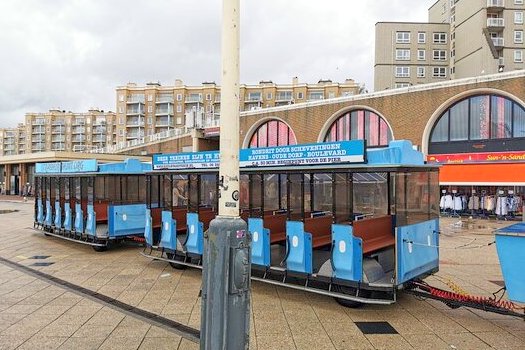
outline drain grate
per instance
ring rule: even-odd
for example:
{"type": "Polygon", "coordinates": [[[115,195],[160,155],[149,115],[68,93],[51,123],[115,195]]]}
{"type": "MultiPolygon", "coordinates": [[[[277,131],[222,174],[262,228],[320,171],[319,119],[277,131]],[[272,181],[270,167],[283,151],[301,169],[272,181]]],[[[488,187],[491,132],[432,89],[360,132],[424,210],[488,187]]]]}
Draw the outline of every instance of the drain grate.
{"type": "Polygon", "coordinates": [[[387,322],[355,322],[356,326],[360,329],[363,334],[398,334],[398,332],[387,322]]]}
{"type": "Polygon", "coordinates": [[[36,255],[28,258],[31,259],[46,259],[50,257],[51,256],[43,255],[36,255]]]}
{"type": "Polygon", "coordinates": [[[55,263],[53,262],[36,262],[30,265],[31,266],[49,266],[55,263]]]}

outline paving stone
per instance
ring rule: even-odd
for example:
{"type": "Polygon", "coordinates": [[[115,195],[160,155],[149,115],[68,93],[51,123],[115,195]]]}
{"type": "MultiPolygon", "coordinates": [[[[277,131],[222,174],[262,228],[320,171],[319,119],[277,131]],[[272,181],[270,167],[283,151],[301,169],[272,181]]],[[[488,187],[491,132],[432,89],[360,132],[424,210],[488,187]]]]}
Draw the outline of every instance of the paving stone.
{"type": "Polygon", "coordinates": [[[43,350],[50,350],[59,348],[68,338],[66,337],[60,337],[44,336],[36,335],[31,338],[22,344],[17,350],[32,350],[36,349],[43,350]]]}

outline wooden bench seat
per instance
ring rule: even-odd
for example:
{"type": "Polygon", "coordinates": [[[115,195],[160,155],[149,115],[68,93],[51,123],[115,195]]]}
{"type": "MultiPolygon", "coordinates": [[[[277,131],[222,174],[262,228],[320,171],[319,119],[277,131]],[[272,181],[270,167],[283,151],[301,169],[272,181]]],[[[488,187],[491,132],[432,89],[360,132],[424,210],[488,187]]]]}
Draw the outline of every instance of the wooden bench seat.
{"type": "Polygon", "coordinates": [[[389,215],[375,218],[366,219],[353,222],[353,235],[362,239],[363,243],[363,254],[367,254],[395,245],[395,238],[392,232],[392,217],[389,215]]]}
{"type": "Polygon", "coordinates": [[[200,207],[198,215],[199,217],[199,221],[203,223],[204,231],[208,230],[210,222],[216,217],[216,213],[211,208],[207,208],[203,210],[204,209],[200,207]]]}
{"type": "Polygon", "coordinates": [[[331,230],[331,226],[334,218],[330,215],[325,215],[309,218],[304,219],[304,231],[309,232],[312,236],[312,247],[316,248],[328,245],[332,243],[331,230]]]}
{"type": "Polygon", "coordinates": [[[96,214],[96,222],[99,223],[106,223],[108,219],[108,201],[98,200],[97,200],[93,203],[93,207],[96,214]]]}
{"type": "Polygon", "coordinates": [[[264,216],[263,220],[263,224],[265,228],[269,229],[270,233],[270,244],[281,242],[286,240],[286,224],[287,216],[285,212],[281,214],[269,215],[264,216]]]}

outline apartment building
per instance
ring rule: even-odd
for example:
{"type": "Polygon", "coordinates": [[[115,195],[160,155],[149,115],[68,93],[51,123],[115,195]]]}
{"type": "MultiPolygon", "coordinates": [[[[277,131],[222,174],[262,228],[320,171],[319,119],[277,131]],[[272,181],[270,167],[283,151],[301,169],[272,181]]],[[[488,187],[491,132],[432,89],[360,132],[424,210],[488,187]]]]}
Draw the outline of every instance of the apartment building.
{"type": "Polygon", "coordinates": [[[9,155],[22,154],[26,153],[26,129],[23,123],[21,123],[15,128],[10,128],[0,129],[0,156],[5,155],[9,155]]]}
{"type": "Polygon", "coordinates": [[[27,113],[25,117],[25,125],[18,127],[25,132],[25,144],[20,143],[19,153],[29,153],[53,151],[82,152],[94,148],[110,145],[115,143],[116,130],[114,126],[115,122],[115,113],[111,112],[106,112],[96,109],[92,109],[85,113],[78,113],[68,112],[57,109],[52,109],[48,112],[42,113],[27,113]]]}
{"type": "Polygon", "coordinates": [[[524,68],[523,55],[525,49],[524,42],[524,17],[525,7],[524,0],[438,0],[428,9],[429,23],[381,22],[376,24],[376,43],[374,77],[374,87],[376,91],[444,80],[491,74],[524,68]]]}
{"type": "MultiPolygon", "coordinates": [[[[117,101],[116,126],[117,142],[127,141],[176,128],[201,128],[207,126],[218,126],[220,113],[220,87],[213,82],[205,82],[198,86],[185,86],[181,80],[177,80],[173,86],[163,86],[159,83],[149,83],[143,86],[132,83],[116,88],[117,101]]],[[[257,85],[240,85],[240,111],[257,109],[310,101],[326,99],[358,94],[361,88],[354,80],[348,79],[343,83],[335,83],[330,80],[321,80],[315,84],[299,83],[298,79],[294,78],[291,84],[277,84],[270,81],[262,81],[257,85]]]]}

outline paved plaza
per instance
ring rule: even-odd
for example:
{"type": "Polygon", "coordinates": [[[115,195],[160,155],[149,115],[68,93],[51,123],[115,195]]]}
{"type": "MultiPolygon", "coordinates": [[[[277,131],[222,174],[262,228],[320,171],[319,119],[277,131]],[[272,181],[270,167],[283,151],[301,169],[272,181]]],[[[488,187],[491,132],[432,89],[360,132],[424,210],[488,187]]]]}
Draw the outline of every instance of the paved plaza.
{"type": "MultiPolygon", "coordinates": [[[[343,308],[331,298],[254,282],[252,290],[251,349],[525,349],[525,321],[516,318],[462,308],[452,310],[442,303],[401,294],[397,303],[390,306],[367,306],[356,309],[343,308]],[[399,334],[363,334],[355,323],[361,321],[384,321],[389,323],[399,334]]],[[[199,330],[201,271],[194,269],[176,270],[163,261],[152,261],[139,254],[142,248],[137,245],[120,246],[103,253],[96,253],[90,247],[49,237],[33,229],[33,203],[9,201],[0,200],[0,211],[10,209],[19,211],[0,215],[0,258],[15,262],[144,310],[152,312],[199,330]]],[[[166,327],[160,327],[103,303],[82,296],[0,261],[0,349],[198,349],[198,344],[181,337],[166,327]]],[[[471,294],[490,296],[499,289],[502,278],[494,245],[487,245],[494,240],[492,231],[510,223],[497,221],[442,218],[441,223],[441,252],[440,273],[426,280],[434,286],[448,288],[444,283],[449,279],[471,294]]]]}

